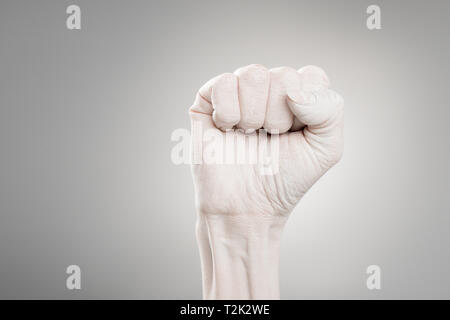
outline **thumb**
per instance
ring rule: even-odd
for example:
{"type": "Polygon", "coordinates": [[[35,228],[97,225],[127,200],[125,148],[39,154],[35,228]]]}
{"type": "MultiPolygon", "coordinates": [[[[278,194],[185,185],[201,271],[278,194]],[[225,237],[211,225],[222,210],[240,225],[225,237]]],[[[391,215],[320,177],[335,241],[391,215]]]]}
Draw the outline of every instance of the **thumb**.
{"type": "MultiPolygon", "coordinates": [[[[325,71],[319,67],[312,65],[301,67],[298,71],[301,82],[301,88],[300,92],[289,92],[287,101],[292,113],[295,115],[299,122],[311,127],[327,121],[333,114],[333,107],[331,106],[333,98],[339,99],[338,98],[334,93],[327,93],[330,81],[325,71]]],[[[339,101],[335,101],[335,104],[339,104],[339,101]]]]}
{"type": "Polygon", "coordinates": [[[343,100],[341,96],[332,90],[326,89],[321,90],[308,92],[309,91],[302,91],[296,95],[288,94],[287,101],[291,111],[299,120],[301,122],[308,126],[309,130],[314,130],[314,128],[319,126],[323,128],[331,125],[338,120],[338,116],[343,112],[343,100]]]}
{"type": "MultiPolygon", "coordinates": [[[[328,77],[324,70],[319,67],[312,65],[308,65],[303,67],[298,70],[301,85],[300,90],[296,92],[292,92],[291,99],[292,100],[296,101],[295,97],[296,98],[300,92],[305,92],[305,93],[324,89],[328,89],[330,82],[328,77]]],[[[305,125],[297,115],[294,119],[294,124],[290,131],[297,131],[305,126],[305,125]]]]}
{"type": "Polygon", "coordinates": [[[342,97],[332,90],[324,89],[324,90],[309,92],[302,92],[294,97],[288,94],[287,102],[294,115],[307,126],[303,130],[303,136],[314,151],[320,164],[325,169],[329,168],[339,161],[342,155],[343,149],[343,107],[344,103],[342,97]]]}

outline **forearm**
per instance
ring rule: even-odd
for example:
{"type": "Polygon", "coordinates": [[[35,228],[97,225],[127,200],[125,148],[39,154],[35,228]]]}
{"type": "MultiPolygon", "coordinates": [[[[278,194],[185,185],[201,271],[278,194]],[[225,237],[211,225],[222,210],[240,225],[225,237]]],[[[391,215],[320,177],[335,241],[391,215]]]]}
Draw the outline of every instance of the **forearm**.
{"type": "Polygon", "coordinates": [[[282,230],[286,221],[286,217],[263,217],[253,216],[245,217],[214,215],[199,215],[197,223],[197,238],[200,252],[203,282],[203,298],[208,299],[279,299],[279,277],[278,273],[279,259],[279,247],[282,230]]]}

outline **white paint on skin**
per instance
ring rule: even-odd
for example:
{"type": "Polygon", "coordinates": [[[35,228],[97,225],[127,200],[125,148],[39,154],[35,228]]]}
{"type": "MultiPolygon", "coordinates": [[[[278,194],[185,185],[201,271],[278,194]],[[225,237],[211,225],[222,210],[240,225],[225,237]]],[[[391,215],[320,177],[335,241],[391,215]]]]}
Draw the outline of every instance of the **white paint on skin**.
{"type": "MultiPolygon", "coordinates": [[[[199,160],[205,158],[205,148],[197,147],[193,149],[193,158],[198,160],[192,166],[198,215],[197,236],[200,251],[203,281],[203,294],[205,299],[279,299],[278,271],[279,249],[281,234],[289,214],[309,188],[330,168],[340,160],[343,150],[343,100],[341,96],[328,88],[330,82],[324,71],[316,66],[307,66],[297,71],[286,67],[269,70],[259,64],[241,68],[237,72],[221,75],[206,83],[200,90],[190,112],[191,122],[195,129],[200,121],[203,130],[212,130],[218,135],[223,135],[225,130],[235,126],[256,129],[279,130],[278,170],[270,175],[262,175],[256,164],[213,164],[199,160]]],[[[193,143],[204,138],[198,135],[199,130],[192,130],[193,143]]],[[[237,152],[226,148],[223,152],[237,152]]],[[[246,135],[242,131],[235,135],[246,135]]]]}

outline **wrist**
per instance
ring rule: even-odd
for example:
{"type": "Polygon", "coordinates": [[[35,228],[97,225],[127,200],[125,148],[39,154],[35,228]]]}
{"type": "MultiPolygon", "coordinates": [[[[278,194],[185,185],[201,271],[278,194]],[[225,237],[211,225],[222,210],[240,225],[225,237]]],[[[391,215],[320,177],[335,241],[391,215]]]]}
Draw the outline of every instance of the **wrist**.
{"type": "Polygon", "coordinates": [[[198,216],[197,227],[197,238],[200,251],[203,283],[203,295],[205,299],[279,299],[279,282],[278,278],[279,250],[281,236],[287,217],[276,216],[272,217],[260,216],[241,216],[207,215],[202,214],[198,216]]]}

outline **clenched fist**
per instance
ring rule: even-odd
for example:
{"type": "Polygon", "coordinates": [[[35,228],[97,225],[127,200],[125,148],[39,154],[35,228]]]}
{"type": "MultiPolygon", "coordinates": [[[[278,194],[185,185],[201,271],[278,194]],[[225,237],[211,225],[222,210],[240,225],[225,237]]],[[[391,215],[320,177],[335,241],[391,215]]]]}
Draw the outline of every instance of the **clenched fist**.
{"type": "Polygon", "coordinates": [[[286,67],[268,69],[260,65],[251,65],[239,69],[232,73],[225,73],[210,80],[198,91],[194,104],[189,110],[192,126],[193,163],[192,167],[196,196],[196,204],[198,213],[197,236],[201,258],[203,282],[203,294],[205,299],[279,299],[278,276],[279,245],[282,230],[289,214],[308,189],[330,168],[341,159],[343,148],[343,100],[341,96],[328,88],[330,82],[324,71],[318,67],[308,66],[297,70],[286,67]],[[267,149],[272,167],[269,172],[260,169],[265,165],[260,161],[238,161],[258,158],[265,162],[267,149]],[[229,161],[210,161],[211,154],[222,156],[229,161]],[[246,148],[251,138],[259,148],[246,148]],[[264,154],[253,157],[254,153],[262,150],[264,154]]]}

